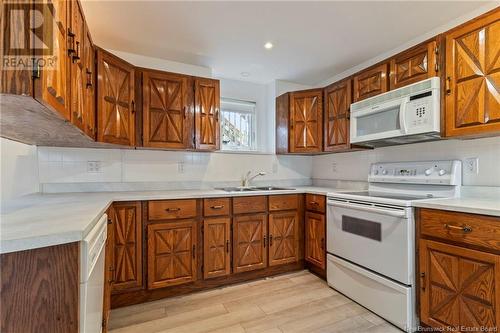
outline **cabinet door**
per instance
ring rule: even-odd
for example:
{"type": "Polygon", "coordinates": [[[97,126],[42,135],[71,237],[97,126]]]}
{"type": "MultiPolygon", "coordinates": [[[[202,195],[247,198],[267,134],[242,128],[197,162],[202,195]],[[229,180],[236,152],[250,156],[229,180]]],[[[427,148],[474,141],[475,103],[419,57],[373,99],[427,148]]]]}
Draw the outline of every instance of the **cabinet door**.
{"type": "Polygon", "coordinates": [[[209,218],[204,220],[204,278],[206,279],[230,274],[230,250],[232,246],[231,241],[231,219],[228,217],[222,217],[220,218],[209,218]]]}
{"type": "Polygon", "coordinates": [[[322,120],[323,110],[322,89],[316,89],[291,93],[290,98],[290,152],[320,152],[322,149],[322,120]]]}
{"type": "Polygon", "coordinates": [[[287,212],[277,212],[269,215],[269,266],[272,266],[297,262],[299,257],[299,240],[298,229],[300,221],[297,211],[289,211],[287,212]]]}
{"type": "Polygon", "coordinates": [[[420,274],[420,317],[422,322],[435,328],[458,327],[475,328],[479,327],[490,328],[498,327],[500,320],[500,256],[427,240],[420,240],[419,256],[420,274]]]}
{"type": "Polygon", "coordinates": [[[97,53],[98,80],[97,95],[98,141],[132,146],[135,145],[135,122],[134,87],[134,67],[128,63],[109,53],[99,49],[97,53]]]}
{"type": "Polygon", "coordinates": [[[123,291],[141,288],[143,284],[142,269],[142,236],[141,207],[140,202],[121,202],[114,204],[115,218],[113,222],[114,226],[114,276],[113,291],[123,291]]]}
{"type": "Polygon", "coordinates": [[[353,83],[353,94],[354,102],[356,102],[382,93],[387,92],[389,87],[388,82],[388,63],[383,63],[383,64],[373,67],[362,72],[354,76],[353,83]]]}
{"type": "Polygon", "coordinates": [[[349,117],[350,105],[352,101],[351,96],[351,80],[349,79],[333,84],[325,88],[324,93],[325,104],[324,127],[324,151],[335,151],[349,149],[349,117]]]}
{"type": "Polygon", "coordinates": [[[53,26],[52,33],[48,30],[48,24],[43,24],[44,34],[44,38],[53,38],[53,65],[42,68],[39,68],[39,79],[34,80],[34,95],[37,100],[46,105],[58,111],[67,120],[71,120],[70,105],[70,58],[68,54],[68,45],[71,45],[72,39],[68,35],[68,29],[70,26],[69,10],[70,2],[63,0],[52,0],[53,9],[47,4],[42,4],[44,22],[54,22],[53,26]]]}
{"type": "Polygon", "coordinates": [[[323,214],[319,214],[310,212],[306,212],[305,219],[305,260],[325,270],[326,264],[326,249],[325,245],[326,233],[325,217],[323,214]]]}
{"type": "Polygon", "coordinates": [[[192,128],[193,120],[190,108],[189,99],[189,94],[188,77],[183,75],[168,73],[153,72],[143,71],[143,120],[144,146],[149,147],[174,148],[186,148],[191,146],[192,142],[192,128]]]}
{"type": "Polygon", "coordinates": [[[195,81],[195,127],[196,149],[205,150],[218,150],[220,147],[220,124],[219,120],[220,106],[220,92],[219,81],[209,79],[197,78],[195,81]]]}
{"type": "Polygon", "coordinates": [[[250,271],[267,267],[267,255],[266,251],[267,243],[267,214],[252,214],[254,215],[235,216],[233,220],[233,269],[234,273],[250,271]]]}
{"type": "Polygon", "coordinates": [[[84,41],[86,40],[85,35],[85,28],[83,15],[78,1],[68,1],[70,8],[70,31],[69,35],[70,47],[70,81],[71,83],[70,96],[71,123],[85,132],[84,109],[84,101],[86,78],[84,58],[83,54],[85,50],[84,41]]]}
{"type": "Polygon", "coordinates": [[[167,222],[148,225],[147,231],[148,245],[148,289],[153,289],[186,283],[196,280],[196,221],[192,220],[186,220],[182,222],[167,222]]]}
{"type": "Polygon", "coordinates": [[[390,88],[391,90],[432,77],[437,75],[438,71],[436,55],[437,55],[437,45],[436,41],[431,41],[431,42],[418,45],[392,58],[390,62],[390,88]]]}
{"type": "Polygon", "coordinates": [[[84,57],[84,72],[85,76],[83,81],[84,85],[84,112],[83,116],[85,125],[84,126],[84,132],[93,139],[96,140],[96,124],[95,91],[95,52],[89,29],[86,26],[83,55],[84,57]]]}
{"type": "Polygon", "coordinates": [[[104,280],[103,303],[103,332],[107,332],[107,328],[109,323],[109,318],[111,306],[111,292],[114,280],[114,236],[114,219],[115,221],[114,212],[114,208],[111,206],[108,210],[107,215],[108,213],[107,237],[105,247],[105,263],[104,280]]]}
{"type": "Polygon", "coordinates": [[[457,136],[498,134],[500,130],[500,47],[500,10],[497,9],[492,13],[454,30],[446,35],[446,71],[445,112],[446,136],[457,136]]]}

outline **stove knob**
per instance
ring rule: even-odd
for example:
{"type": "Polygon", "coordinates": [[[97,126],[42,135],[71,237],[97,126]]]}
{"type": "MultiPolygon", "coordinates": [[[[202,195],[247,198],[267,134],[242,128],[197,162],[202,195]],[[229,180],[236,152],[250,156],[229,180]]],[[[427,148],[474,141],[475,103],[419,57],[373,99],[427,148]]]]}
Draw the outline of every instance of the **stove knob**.
{"type": "Polygon", "coordinates": [[[440,177],[441,176],[442,176],[446,174],[446,171],[444,169],[440,169],[438,173],[440,177]]]}
{"type": "Polygon", "coordinates": [[[434,169],[426,169],[425,171],[425,175],[428,176],[430,176],[432,174],[433,170],[434,169]]]}
{"type": "Polygon", "coordinates": [[[382,173],[383,175],[387,175],[387,170],[383,170],[382,173]]]}

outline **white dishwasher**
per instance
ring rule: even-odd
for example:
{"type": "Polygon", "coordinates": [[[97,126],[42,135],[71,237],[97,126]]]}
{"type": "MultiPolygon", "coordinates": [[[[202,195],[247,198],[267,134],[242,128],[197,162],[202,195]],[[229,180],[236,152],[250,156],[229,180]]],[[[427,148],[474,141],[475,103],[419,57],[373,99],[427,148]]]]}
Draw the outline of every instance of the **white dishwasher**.
{"type": "Polygon", "coordinates": [[[80,333],[100,333],[102,329],[103,294],[104,288],[104,274],[105,246],[107,235],[107,215],[105,213],[81,243],[80,264],[81,271],[80,284],[80,333]]]}

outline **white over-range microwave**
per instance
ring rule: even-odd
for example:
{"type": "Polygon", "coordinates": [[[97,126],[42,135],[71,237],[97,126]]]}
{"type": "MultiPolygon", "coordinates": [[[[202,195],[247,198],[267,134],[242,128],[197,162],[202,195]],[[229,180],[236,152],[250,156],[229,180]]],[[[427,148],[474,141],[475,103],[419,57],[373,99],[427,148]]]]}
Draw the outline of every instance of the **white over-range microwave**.
{"type": "Polygon", "coordinates": [[[398,89],[351,104],[350,141],[353,144],[375,147],[434,140],[440,139],[440,80],[437,76],[398,89]]]}

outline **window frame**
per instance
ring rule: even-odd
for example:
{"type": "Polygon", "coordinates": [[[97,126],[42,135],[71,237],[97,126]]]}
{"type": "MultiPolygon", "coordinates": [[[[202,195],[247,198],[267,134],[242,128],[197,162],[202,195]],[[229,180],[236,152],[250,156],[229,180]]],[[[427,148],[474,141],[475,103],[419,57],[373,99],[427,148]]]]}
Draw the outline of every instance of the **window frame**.
{"type": "Polygon", "coordinates": [[[225,97],[221,97],[220,102],[220,111],[221,115],[220,130],[221,131],[220,140],[221,152],[258,152],[257,121],[257,103],[253,101],[250,101],[225,97]],[[250,139],[250,147],[241,148],[241,149],[236,148],[227,146],[223,141],[223,116],[224,110],[231,112],[238,113],[246,113],[251,114],[251,120],[249,133],[250,139]],[[229,104],[239,105],[240,107],[247,106],[253,110],[251,111],[242,111],[225,107],[225,106],[229,104]]]}

